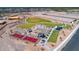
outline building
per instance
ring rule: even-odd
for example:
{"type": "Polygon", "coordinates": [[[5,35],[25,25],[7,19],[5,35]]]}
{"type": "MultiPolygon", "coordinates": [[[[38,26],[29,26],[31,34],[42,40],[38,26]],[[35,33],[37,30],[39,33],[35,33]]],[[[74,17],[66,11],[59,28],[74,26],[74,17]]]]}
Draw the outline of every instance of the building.
{"type": "Polygon", "coordinates": [[[8,20],[20,20],[20,17],[18,16],[12,16],[8,17],[8,20]]]}

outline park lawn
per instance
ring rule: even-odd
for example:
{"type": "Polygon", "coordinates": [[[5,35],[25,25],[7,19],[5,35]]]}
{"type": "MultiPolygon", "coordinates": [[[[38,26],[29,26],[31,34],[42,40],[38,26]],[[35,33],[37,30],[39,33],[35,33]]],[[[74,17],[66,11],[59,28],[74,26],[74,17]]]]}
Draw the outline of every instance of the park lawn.
{"type": "Polygon", "coordinates": [[[28,17],[30,18],[26,19],[28,23],[34,23],[45,22],[52,22],[50,20],[42,19],[44,18],[32,17],[28,17]]]}
{"type": "Polygon", "coordinates": [[[62,26],[66,29],[68,29],[72,27],[70,25],[60,24],[52,22],[48,20],[36,17],[28,17],[30,18],[26,19],[28,23],[17,26],[17,27],[24,28],[22,29],[27,28],[25,29],[31,28],[37,24],[41,24],[46,26],[47,27],[61,26],[62,26]]]}
{"type": "Polygon", "coordinates": [[[62,26],[66,29],[70,29],[71,27],[71,25],[67,24],[58,24],[57,22],[57,24],[53,22],[49,21],[51,20],[42,19],[44,18],[34,17],[28,17],[30,18],[26,19],[28,23],[33,23],[46,25],[48,27],[61,26],[62,26]]]}
{"type": "Polygon", "coordinates": [[[57,26],[61,26],[64,27],[66,25],[64,24],[60,24],[62,23],[58,24],[57,25],[57,26]]]}
{"type": "Polygon", "coordinates": [[[28,23],[17,26],[17,27],[24,28],[22,29],[27,28],[25,29],[31,28],[37,24],[41,24],[47,26],[48,27],[52,27],[56,26],[56,23],[52,22],[51,21],[40,18],[36,17],[29,17],[27,20],[28,23]]]}
{"type": "Polygon", "coordinates": [[[47,27],[53,27],[57,25],[56,23],[52,22],[53,23],[49,22],[40,22],[39,24],[45,25],[47,27]]]}
{"type": "Polygon", "coordinates": [[[35,23],[28,23],[30,24],[24,24],[16,26],[19,28],[25,29],[29,29],[36,25],[35,23]]]}
{"type": "Polygon", "coordinates": [[[17,27],[24,29],[27,28],[25,29],[31,28],[37,24],[41,24],[46,26],[47,27],[53,27],[57,25],[58,24],[47,22],[41,22],[37,23],[31,23],[19,25],[17,27]]]}
{"type": "Polygon", "coordinates": [[[42,22],[38,23],[31,23],[19,25],[16,27],[23,28],[21,29],[27,28],[25,29],[31,28],[37,24],[41,24],[46,26],[47,27],[54,27],[56,24],[48,22],[42,22]]]}
{"type": "Polygon", "coordinates": [[[65,24],[67,25],[63,28],[68,29],[72,29],[72,26],[68,24],[65,24]]]}
{"type": "Polygon", "coordinates": [[[73,27],[71,25],[67,24],[57,24],[57,26],[61,26],[65,29],[71,29],[73,27]]]}
{"type": "Polygon", "coordinates": [[[54,30],[51,35],[48,41],[49,42],[57,43],[56,42],[58,37],[59,31],[54,30]]]}

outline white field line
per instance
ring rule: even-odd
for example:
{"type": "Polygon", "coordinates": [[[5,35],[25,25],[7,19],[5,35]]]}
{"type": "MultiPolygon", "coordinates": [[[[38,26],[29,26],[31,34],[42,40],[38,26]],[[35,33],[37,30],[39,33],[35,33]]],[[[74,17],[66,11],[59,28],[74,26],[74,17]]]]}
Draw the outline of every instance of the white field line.
{"type": "Polygon", "coordinates": [[[71,38],[75,33],[78,29],[79,27],[79,25],[76,26],[76,27],[65,40],[59,45],[58,44],[58,48],[57,46],[53,51],[59,51],[69,42],[71,38]]]}

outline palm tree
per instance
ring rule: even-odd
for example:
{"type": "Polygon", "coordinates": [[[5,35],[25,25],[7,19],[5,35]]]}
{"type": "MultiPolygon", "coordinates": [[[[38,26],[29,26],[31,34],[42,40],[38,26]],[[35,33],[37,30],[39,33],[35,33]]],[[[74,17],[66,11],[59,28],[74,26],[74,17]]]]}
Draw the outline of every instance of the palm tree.
{"type": "Polygon", "coordinates": [[[28,44],[28,42],[24,42],[27,44],[28,44]]]}
{"type": "Polygon", "coordinates": [[[55,47],[53,46],[55,45],[51,44],[52,47],[55,47]]]}
{"type": "Polygon", "coordinates": [[[42,48],[40,49],[43,51],[46,49],[42,48]]]}
{"type": "Polygon", "coordinates": [[[63,30],[62,32],[65,37],[66,35],[64,31],[63,30]]]}
{"type": "Polygon", "coordinates": [[[60,37],[60,38],[62,42],[62,37],[60,37]]]}
{"type": "Polygon", "coordinates": [[[38,45],[36,44],[35,42],[34,46],[38,45]]]}

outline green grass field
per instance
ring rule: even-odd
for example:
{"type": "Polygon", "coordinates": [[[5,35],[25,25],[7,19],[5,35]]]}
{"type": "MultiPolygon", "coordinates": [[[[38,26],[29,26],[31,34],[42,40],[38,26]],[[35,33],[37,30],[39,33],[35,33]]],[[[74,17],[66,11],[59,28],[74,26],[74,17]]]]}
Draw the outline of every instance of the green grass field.
{"type": "Polygon", "coordinates": [[[64,29],[71,29],[73,27],[71,25],[67,24],[57,24],[57,26],[63,26],[64,29]]]}
{"type": "Polygon", "coordinates": [[[37,18],[33,17],[29,17],[31,18],[26,19],[28,23],[29,24],[23,24],[16,27],[24,28],[22,29],[27,28],[25,29],[30,28],[36,25],[36,24],[40,24],[45,25],[48,27],[53,27],[57,25],[57,24],[48,20],[42,19],[43,18],[39,18],[35,17],[37,18]]]}
{"type": "Polygon", "coordinates": [[[63,27],[66,29],[71,29],[73,27],[70,25],[66,24],[67,25],[63,27]]]}
{"type": "Polygon", "coordinates": [[[44,19],[36,17],[28,17],[30,18],[26,19],[28,23],[29,24],[23,24],[16,27],[25,28],[27,28],[25,29],[30,28],[36,25],[36,24],[40,24],[45,25],[48,27],[60,26],[64,26],[63,27],[68,29],[72,26],[68,25],[65,26],[65,24],[60,24],[52,22],[49,20],[44,19]]]}
{"type": "Polygon", "coordinates": [[[30,24],[26,24],[18,25],[17,28],[28,29],[29,29],[36,25],[35,23],[28,23],[30,24]]]}
{"type": "Polygon", "coordinates": [[[27,22],[31,23],[35,23],[44,22],[51,22],[51,21],[44,19],[36,17],[29,17],[27,20],[26,18],[27,22]]]}
{"type": "Polygon", "coordinates": [[[57,43],[56,42],[58,37],[59,31],[54,30],[51,35],[48,41],[49,42],[57,43]]]}

